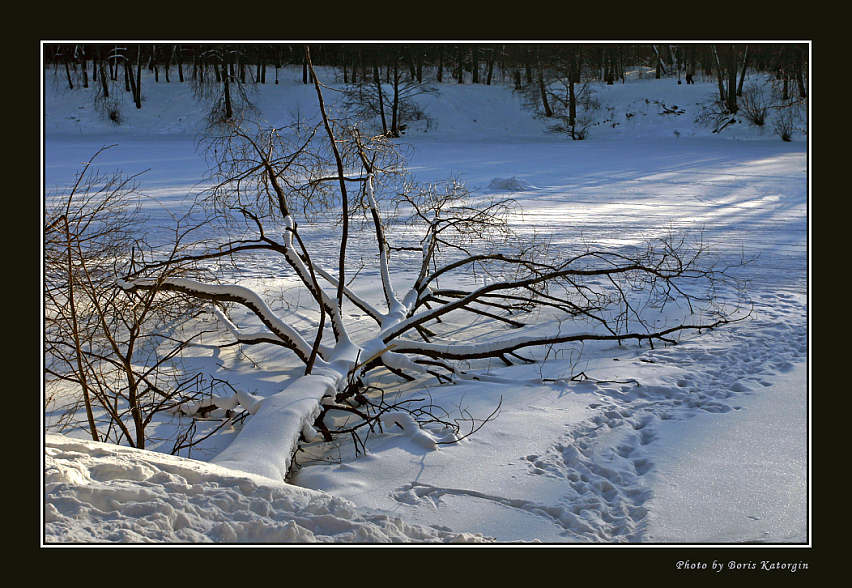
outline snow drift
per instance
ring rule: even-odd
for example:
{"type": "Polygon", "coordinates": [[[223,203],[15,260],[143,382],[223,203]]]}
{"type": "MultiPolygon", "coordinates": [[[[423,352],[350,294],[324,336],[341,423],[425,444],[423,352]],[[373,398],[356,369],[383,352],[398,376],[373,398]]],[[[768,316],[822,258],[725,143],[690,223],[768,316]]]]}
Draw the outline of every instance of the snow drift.
{"type": "Polygon", "coordinates": [[[483,542],[482,536],[408,524],[398,518],[380,514],[369,514],[346,500],[323,493],[193,460],[108,444],[73,439],[49,433],[45,440],[45,470],[44,543],[149,543],[154,542],[183,543],[291,543],[342,542],[374,543],[401,542],[483,542]]]}

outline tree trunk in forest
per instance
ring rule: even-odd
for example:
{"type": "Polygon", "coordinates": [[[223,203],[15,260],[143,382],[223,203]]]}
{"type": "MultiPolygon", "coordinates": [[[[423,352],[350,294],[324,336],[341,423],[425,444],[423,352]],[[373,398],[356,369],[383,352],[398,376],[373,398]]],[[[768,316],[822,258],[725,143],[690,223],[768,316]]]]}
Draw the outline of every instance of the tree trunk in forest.
{"type": "Polygon", "coordinates": [[[65,69],[67,80],[69,86],[69,90],[74,88],[71,75],[69,64],[67,58],[65,61],[65,69]]]}
{"type": "MultiPolygon", "coordinates": [[[[229,80],[230,76],[226,73],[223,75],[224,85],[224,95],[225,117],[226,120],[230,120],[233,115],[231,99],[230,92],[230,82],[229,80]]],[[[227,64],[226,66],[226,71],[227,73],[227,64]]]]}
{"type": "Polygon", "coordinates": [[[379,108],[382,125],[383,135],[387,135],[388,131],[387,126],[384,108],[383,93],[380,80],[380,76],[378,70],[378,66],[374,63],[373,71],[375,84],[379,99],[379,108]]]}
{"type": "Polygon", "coordinates": [[[136,84],[132,67],[129,63],[125,62],[125,85],[129,90],[133,98],[134,102],[136,102],[137,95],[136,84]]]}
{"type": "Polygon", "coordinates": [[[694,77],[696,69],[696,51],[694,45],[690,44],[687,49],[687,58],[686,81],[687,84],[694,84],[694,77]]]}
{"type": "Polygon", "coordinates": [[[393,96],[392,113],[391,136],[396,137],[400,136],[398,125],[399,125],[398,115],[399,107],[399,83],[400,75],[399,77],[398,59],[394,58],[393,75],[393,96]]]}
{"type": "Polygon", "coordinates": [[[441,83],[443,79],[443,62],[444,52],[443,45],[439,46],[438,67],[436,75],[437,83],[441,83]]]}
{"type": "Polygon", "coordinates": [[[794,67],[796,80],[798,87],[799,92],[799,96],[803,99],[807,97],[807,92],[804,80],[803,73],[802,61],[804,60],[805,55],[798,54],[795,63],[794,67]]]}
{"type": "Polygon", "coordinates": [[[109,98],[109,88],[105,73],[104,66],[102,60],[99,65],[100,69],[100,75],[98,76],[101,83],[101,86],[104,98],[109,98]]]}
{"type": "Polygon", "coordinates": [[[135,104],[137,109],[141,109],[141,76],[142,72],[141,49],[141,45],[137,49],[137,64],[135,80],[135,104]]]}
{"type": "Polygon", "coordinates": [[[605,81],[607,85],[613,85],[615,76],[615,67],[614,60],[612,52],[608,52],[607,56],[606,67],[605,81]]]}
{"type": "Polygon", "coordinates": [[[153,71],[155,78],[155,83],[159,83],[159,75],[158,64],[156,58],[156,45],[152,45],[151,49],[151,53],[149,61],[149,71],[153,71]]]}
{"type": "Polygon", "coordinates": [[[571,135],[572,139],[576,139],[574,131],[576,123],[576,101],[575,84],[580,81],[581,61],[581,56],[578,49],[571,52],[569,64],[569,126],[571,130],[571,135]]]}
{"type": "Polygon", "coordinates": [[[724,78],[722,65],[718,53],[716,46],[714,45],[712,48],[712,54],[715,59],[717,76],[717,80],[720,97],[720,103],[726,106],[726,94],[724,84],[724,78]]]}
{"type": "Polygon", "coordinates": [[[115,46],[112,54],[113,58],[108,58],[110,71],[110,75],[111,81],[117,81],[118,71],[118,61],[115,57],[117,54],[117,48],[119,47],[115,46]]]}
{"type": "Polygon", "coordinates": [[[474,45],[472,51],[472,84],[479,84],[479,50],[477,45],[474,45]]]}
{"type": "Polygon", "coordinates": [[[736,96],[741,97],[742,95],[743,86],[747,68],[748,64],[749,50],[749,46],[745,45],[744,54],[741,73],[738,85],[737,84],[736,96]]]}
{"type": "Polygon", "coordinates": [[[404,53],[406,61],[408,66],[409,72],[409,80],[416,80],[416,67],[412,51],[410,47],[406,47],[404,53]]]}
{"type": "Polygon", "coordinates": [[[537,70],[538,84],[545,116],[549,118],[553,116],[553,113],[549,105],[547,97],[547,93],[544,81],[543,68],[541,61],[537,58],[537,70]]]}
{"type": "Polygon", "coordinates": [[[728,52],[727,67],[728,71],[727,98],[726,104],[728,111],[733,114],[738,111],[736,87],[737,81],[737,52],[736,45],[732,44],[728,48],[728,52]]]}

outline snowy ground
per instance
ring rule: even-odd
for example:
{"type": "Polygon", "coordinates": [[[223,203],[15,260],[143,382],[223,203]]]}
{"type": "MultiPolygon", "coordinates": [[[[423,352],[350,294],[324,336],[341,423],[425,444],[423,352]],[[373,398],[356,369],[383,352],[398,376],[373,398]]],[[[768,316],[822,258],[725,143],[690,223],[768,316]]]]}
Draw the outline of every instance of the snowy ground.
{"type": "Polygon", "coordinates": [[[411,525],[396,517],[361,512],[350,502],[324,493],[300,488],[266,478],[229,470],[199,461],[50,434],[45,438],[45,490],[48,497],[44,511],[44,542],[103,543],[134,543],[167,542],[175,543],[242,542],[260,543],[373,542],[478,542],[484,539],[473,535],[411,525]]]}
{"type": "MultiPolygon", "coordinates": [[[[441,86],[441,96],[424,96],[422,107],[434,120],[399,141],[411,147],[410,167],[419,179],[439,179],[455,173],[478,194],[511,194],[524,205],[523,230],[553,235],[557,245],[582,240],[617,247],[671,230],[703,231],[704,240],[719,258],[757,257],[740,271],[755,307],[749,320],[663,348],[600,346],[565,348],[540,366],[480,366],[498,381],[438,387],[431,381],[396,388],[401,395],[429,397],[444,407],[462,406],[481,417],[502,405],[496,420],[460,443],[430,450],[402,433],[371,437],[367,455],[355,458],[351,444],[311,449],[287,484],[229,471],[198,461],[80,441],[80,430],[45,440],[45,537],[48,542],[177,541],[181,542],[436,541],[474,540],[563,542],[798,543],[808,542],[808,368],[807,145],[802,136],[785,144],[767,130],[741,124],[716,135],[694,122],[697,104],[714,93],[713,83],[679,86],[672,80],[644,80],[597,90],[605,112],[610,105],[620,124],[594,127],[582,143],[545,132],[546,124],[521,110],[519,98],[500,88],[441,86]],[[595,380],[548,385],[532,383],[536,378],[574,375],[582,371],[595,380]],[[646,99],[682,106],[684,115],[660,115],[658,103],[646,99]]],[[[194,142],[201,123],[192,114],[192,97],[164,100],[151,82],[149,103],[138,113],[129,108],[122,127],[100,119],[81,93],[60,92],[47,83],[45,172],[47,188],[67,184],[71,173],[100,145],[118,143],[101,161],[105,169],[120,167],[131,173],[152,168],[142,179],[145,191],[170,211],[185,208],[205,169],[194,142]]],[[[262,375],[234,351],[201,351],[198,358],[258,396],[275,392],[297,364],[276,352],[251,349],[250,356],[267,368],[262,375]]],[[[313,111],[305,87],[285,80],[291,102],[274,99],[284,88],[267,89],[255,99],[270,120],[313,111]]],[[[278,292],[288,281],[258,262],[234,278],[278,292]]],[[[201,461],[211,458],[233,438],[227,434],[192,454],[201,461]]]]}

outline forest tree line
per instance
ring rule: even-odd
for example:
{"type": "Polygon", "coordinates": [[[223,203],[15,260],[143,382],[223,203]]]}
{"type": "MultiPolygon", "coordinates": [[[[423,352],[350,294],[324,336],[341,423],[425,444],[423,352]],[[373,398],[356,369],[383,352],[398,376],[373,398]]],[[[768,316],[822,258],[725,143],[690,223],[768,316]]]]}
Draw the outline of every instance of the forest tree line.
{"type": "MultiPolygon", "coordinates": [[[[638,66],[653,68],[654,78],[676,78],[678,83],[693,84],[698,74],[718,82],[719,102],[730,113],[736,113],[747,72],[771,73],[782,86],[783,99],[807,96],[808,45],[799,43],[682,43],[678,44],[536,43],[326,43],[309,45],[313,65],[335,68],[336,81],[353,86],[376,86],[384,125],[389,135],[399,135],[396,121],[402,87],[430,84],[511,84],[514,89],[536,95],[545,117],[553,115],[548,88],[555,80],[565,85],[569,112],[575,112],[574,84],[592,81],[623,83],[630,68],[638,66]],[[386,94],[390,123],[384,121],[386,94]],[[382,90],[382,84],[390,84],[391,90],[382,90]]],[[[154,83],[192,83],[199,87],[216,87],[222,98],[222,117],[228,119],[233,115],[232,94],[248,84],[278,84],[281,68],[300,68],[303,84],[313,83],[302,43],[221,43],[217,44],[105,43],[44,43],[44,65],[61,76],[69,89],[96,87],[102,99],[121,88],[132,95],[136,108],[142,108],[142,73],[145,69],[154,83]]]]}

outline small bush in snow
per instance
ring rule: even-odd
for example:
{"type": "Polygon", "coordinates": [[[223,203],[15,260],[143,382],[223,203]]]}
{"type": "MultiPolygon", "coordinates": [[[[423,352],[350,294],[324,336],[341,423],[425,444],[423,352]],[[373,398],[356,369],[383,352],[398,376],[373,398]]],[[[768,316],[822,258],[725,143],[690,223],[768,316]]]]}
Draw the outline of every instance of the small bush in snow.
{"type": "Polygon", "coordinates": [[[769,95],[765,88],[752,83],[743,91],[741,101],[741,107],[742,115],[748,120],[757,126],[764,126],[769,106],[769,95]]]}
{"type": "Polygon", "coordinates": [[[774,129],[776,133],[783,141],[787,142],[791,141],[793,132],[794,122],[793,112],[791,108],[786,108],[780,111],[774,122],[774,129]]]}
{"type": "Polygon", "coordinates": [[[96,99],[95,104],[98,111],[104,118],[108,119],[117,125],[121,125],[122,119],[119,100],[115,97],[105,98],[100,94],[96,99]]]}

